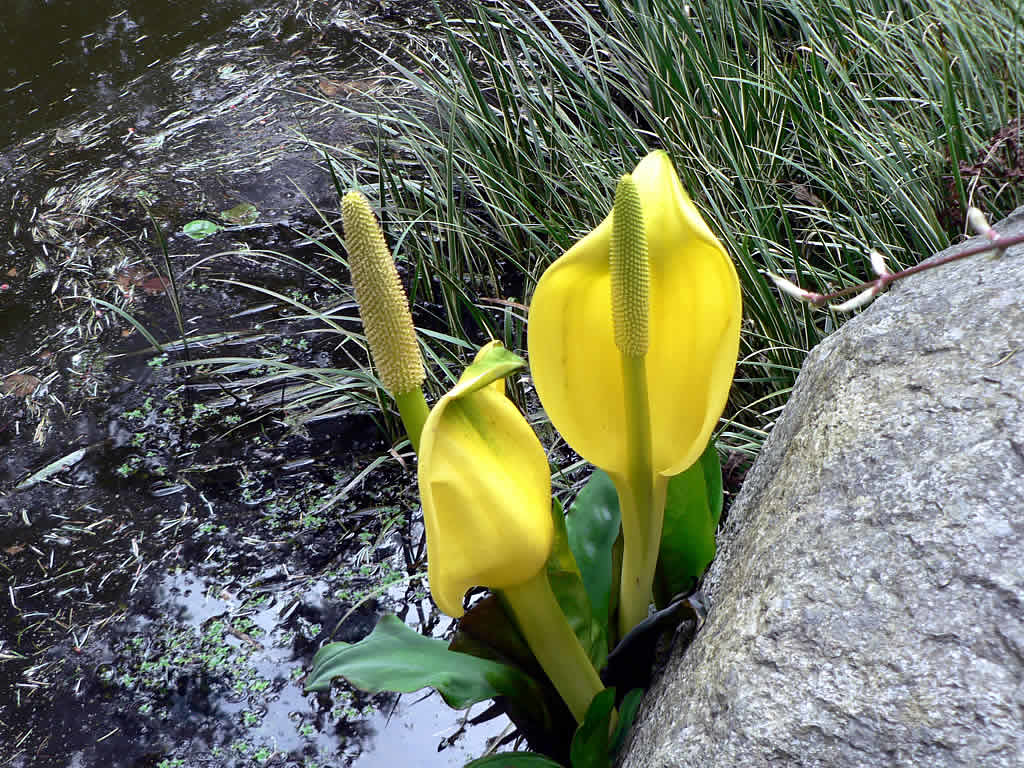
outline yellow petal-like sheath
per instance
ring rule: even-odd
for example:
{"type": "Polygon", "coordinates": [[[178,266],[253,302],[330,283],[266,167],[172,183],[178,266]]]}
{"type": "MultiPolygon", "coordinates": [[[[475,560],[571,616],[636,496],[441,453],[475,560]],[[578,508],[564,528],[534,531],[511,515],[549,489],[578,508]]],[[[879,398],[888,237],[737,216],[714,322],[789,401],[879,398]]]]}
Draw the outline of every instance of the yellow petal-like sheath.
{"type": "MultiPolygon", "coordinates": [[[[420,449],[419,482],[428,546],[428,574],[432,597],[443,612],[454,617],[461,617],[464,593],[475,585],[501,590],[521,586],[535,577],[544,567],[553,545],[550,472],[545,452],[528,423],[498,385],[502,379],[473,378],[471,365],[455,388],[436,404],[423,428],[420,449]]],[[[494,347],[493,343],[482,350],[477,359],[494,347]]]]}
{"type": "Polygon", "coordinates": [[[452,389],[435,406],[423,427],[418,475],[428,547],[428,575],[432,597],[442,611],[455,618],[463,616],[463,596],[472,586],[485,586],[497,591],[526,642],[579,723],[583,721],[592,699],[604,686],[561,608],[548,580],[546,564],[554,546],[554,528],[549,469],[545,453],[529,424],[504,394],[504,377],[524,366],[524,362],[495,341],[483,347],[452,389]]]}
{"type": "MultiPolygon", "coordinates": [[[[685,192],[666,153],[658,151],[646,156],[631,174],[642,203],[650,269],[649,342],[645,360],[650,414],[653,470],[663,476],[677,475],[696,461],[702,453],[726,402],[738,352],[741,309],[740,283],[730,259],[685,192]]],[[[540,400],[555,427],[578,454],[614,476],[626,474],[629,462],[623,437],[626,431],[622,372],[613,324],[609,261],[613,223],[610,215],[547,269],[536,287],[529,311],[528,340],[531,372],[540,400]]]]}

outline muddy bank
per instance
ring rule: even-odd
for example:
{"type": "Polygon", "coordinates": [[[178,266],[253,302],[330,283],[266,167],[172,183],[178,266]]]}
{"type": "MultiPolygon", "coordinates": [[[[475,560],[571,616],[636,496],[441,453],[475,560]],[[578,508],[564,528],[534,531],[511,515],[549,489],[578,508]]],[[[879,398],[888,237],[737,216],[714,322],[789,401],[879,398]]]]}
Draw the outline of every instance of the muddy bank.
{"type": "Polygon", "coordinates": [[[410,456],[395,452],[372,385],[357,375],[363,355],[343,264],[323,253],[336,246],[316,207],[330,220],[337,196],[312,144],[320,142],[359,151],[364,140],[344,106],[363,108],[371,96],[391,96],[382,57],[439,46],[431,17],[416,4],[263,3],[224,32],[149,70],[116,96],[0,153],[1,255],[0,260],[0,566],[5,594],[0,599],[0,766],[394,765],[459,765],[482,752],[504,722],[462,733],[461,718],[433,697],[367,697],[342,688],[330,700],[302,695],[301,678],[317,645],[326,638],[358,640],[386,609],[429,631],[446,628],[426,598],[422,543],[410,456]],[[200,241],[181,230],[199,218],[224,227],[200,241]],[[165,258],[154,225],[166,239],[165,258]],[[313,319],[299,307],[319,308],[313,319]]]}

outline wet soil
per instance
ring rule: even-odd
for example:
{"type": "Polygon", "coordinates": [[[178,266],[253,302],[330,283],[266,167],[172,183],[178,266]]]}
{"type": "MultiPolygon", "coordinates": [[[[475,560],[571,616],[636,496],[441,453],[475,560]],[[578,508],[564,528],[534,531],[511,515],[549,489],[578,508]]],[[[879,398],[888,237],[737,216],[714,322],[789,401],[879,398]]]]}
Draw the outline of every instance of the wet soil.
{"type": "Polygon", "coordinates": [[[314,143],[359,147],[364,138],[343,108],[403,95],[388,91],[383,53],[401,56],[439,43],[430,31],[435,20],[417,4],[311,2],[263,2],[220,36],[193,45],[126,85],[116,100],[81,112],[0,152],[0,243],[0,575],[0,765],[37,766],[459,765],[482,753],[506,721],[465,730],[463,719],[433,696],[366,696],[339,684],[330,698],[302,694],[302,678],[317,647],[326,639],[357,640],[369,632],[381,612],[393,611],[424,631],[441,635],[449,628],[427,600],[412,455],[394,449],[396,432],[380,411],[377,390],[357,373],[365,361],[343,264],[329,253],[339,247],[328,226],[338,202],[314,143]],[[211,219],[225,228],[198,242],[181,232],[194,219],[211,219]],[[231,217],[238,204],[252,205],[258,216],[231,217]]]}

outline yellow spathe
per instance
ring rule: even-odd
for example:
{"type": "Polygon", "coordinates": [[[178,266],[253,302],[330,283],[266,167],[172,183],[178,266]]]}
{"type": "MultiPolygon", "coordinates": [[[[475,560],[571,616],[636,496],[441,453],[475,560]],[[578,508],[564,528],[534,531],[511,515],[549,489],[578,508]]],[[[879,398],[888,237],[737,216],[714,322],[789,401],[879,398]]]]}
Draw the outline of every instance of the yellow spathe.
{"type": "Polygon", "coordinates": [[[524,364],[495,341],[482,348],[454,388],[437,402],[427,419],[421,437],[418,475],[428,547],[428,573],[431,593],[440,610],[453,617],[462,617],[464,592],[475,585],[501,590],[526,584],[543,569],[553,546],[550,473],[546,455],[533,431],[514,404],[505,397],[503,377],[524,364]]]}
{"type": "MultiPolygon", "coordinates": [[[[727,254],[687,196],[666,153],[658,150],[643,158],[631,175],[641,201],[649,256],[649,341],[645,362],[650,420],[652,470],[665,477],[683,472],[701,456],[726,402],[737,358],[741,315],[741,294],[736,272],[727,254]]],[[[577,454],[620,479],[628,472],[624,393],[620,351],[615,345],[609,260],[613,227],[611,214],[546,270],[535,290],[529,312],[528,341],[530,367],[539,398],[554,425],[577,454]]]]}

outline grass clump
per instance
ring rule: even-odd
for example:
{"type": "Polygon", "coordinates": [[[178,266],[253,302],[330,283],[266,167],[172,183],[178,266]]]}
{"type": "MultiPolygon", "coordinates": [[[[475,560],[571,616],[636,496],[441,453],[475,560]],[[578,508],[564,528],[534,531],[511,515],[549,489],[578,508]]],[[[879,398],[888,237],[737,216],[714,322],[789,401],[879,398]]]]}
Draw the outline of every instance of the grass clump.
{"type": "Polygon", "coordinates": [[[786,397],[806,352],[837,325],[838,317],[777,297],[762,271],[784,273],[811,290],[824,291],[869,275],[868,253],[877,248],[895,265],[914,264],[963,233],[967,205],[979,206],[996,219],[1024,201],[1024,191],[1009,182],[1024,166],[1020,151],[1021,21],[1019,9],[991,0],[966,6],[946,0],[714,1],[692,5],[658,0],[565,1],[549,12],[534,4],[495,0],[475,5],[471,17],[444,21],[449,49],[412,67],[393,61],[403,99],[345,108],[373,124],[373,146],[333,150],[336,170],[348,185],[374,185],[399,238],[395,256],[415,267],[411,299],[439,303],[453,334],[475,339],[484,333],[521,348],[522,314],[495,311],[489,299],[526,301],[543,268],[606,214],[618,176],[654,146],[667,148],[695,201],[738,264],[745,298],[745,332],[726,442],[741,450],[756,450],[786,397]]]}

